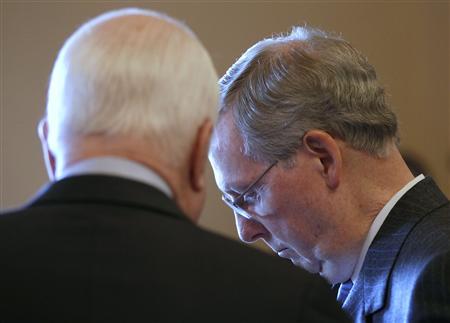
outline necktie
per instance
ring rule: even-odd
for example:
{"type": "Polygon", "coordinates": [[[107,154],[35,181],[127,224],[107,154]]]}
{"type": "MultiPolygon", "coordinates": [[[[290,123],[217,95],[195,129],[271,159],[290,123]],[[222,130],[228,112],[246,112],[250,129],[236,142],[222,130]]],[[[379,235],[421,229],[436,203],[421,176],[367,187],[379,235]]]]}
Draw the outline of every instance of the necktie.
{"type": "Polygon", "coordinates": [[[341,283],[338,293],[337,297],[337,301],[342,305],[343,305],[350,291],[353,286],[353,283],[350,278],[349,280],[343,283],[341,283]]]}

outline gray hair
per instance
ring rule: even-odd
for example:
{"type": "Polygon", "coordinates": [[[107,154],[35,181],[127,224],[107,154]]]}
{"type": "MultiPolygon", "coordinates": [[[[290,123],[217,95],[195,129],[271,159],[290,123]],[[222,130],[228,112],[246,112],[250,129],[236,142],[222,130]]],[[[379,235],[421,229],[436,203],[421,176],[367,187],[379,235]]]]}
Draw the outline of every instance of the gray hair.
{"type": "Polygon", "coordinates": [[[219,81],[221,100],[220,115],[232,109],[234,121],[243,139],[243,149],[245,154],[255,159],[265,161],[288,160],[301,145],[301,139],[308,130],[319,129],[327,132],[331,135],[344,141],[353,148],[379,156],[385,155],[387,143],[398,142],[398,130],[396,117],[386,102],[384,90],[378,81],[375,70],[361,53],[340,37],[307,27],[294,27],[290,34],[268,38],[257,43],[244,53],[219,81]]]}
{"type": "Polygon", "coordinates": [[[49,144],[52,150],[61,151],[72,148],[66,142],[72,138],[92,135],[109,136],[136,136],[147,139],[159,149],[160,157],[172,165],[183,162],[190,151],[192,143],[202,122],[208,117],[214,122],[217,116],[218,92],[217,75],[209,54],[190,29],[180,22],[163,14],[153,11],[134,8],[126,8],[105,13],[85,23],[67,40],[59,53],[52,72],[48,91],[47,116],[49,127],[49,144]]]}

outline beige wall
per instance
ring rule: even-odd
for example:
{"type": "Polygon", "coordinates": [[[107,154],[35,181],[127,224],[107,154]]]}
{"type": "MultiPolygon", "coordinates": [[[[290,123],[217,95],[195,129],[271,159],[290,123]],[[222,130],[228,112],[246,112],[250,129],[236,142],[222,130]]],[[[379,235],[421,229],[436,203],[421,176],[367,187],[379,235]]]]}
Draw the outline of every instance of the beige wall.
{"type": "MultiPolygon", "coordinates": [[[[211,53],[219,74],[223,73],[242,51],[258,40],[275,32],[288,31],[293,24],[307,24],[338,32],[364,52],[375,66],[382,81],[386,86],[392,103],[398,113],[401,122],[402,146],[420,156],[447,195],[450,195],[450,183],[449,44],[449,2],[365,2],[361,3],[333,1],[316,3],[308,2],[289,3],[261,2],[235,3],[187,2],[147,2],[126,2],[127,6],[137,6],[161,10],[186,22],[197,33],[211,53]]],[[[125,6],[125,2],[41,2],[1,1],[1,141],[0,208],[18,206],[30,197],[47,180],[35,131],[36,125],[44,110],[48,76],[54,59],[65,38],[82,22],[106,10],[125,6]]],[[[209,185],[210,192],[202,225],[230,236],[235,236],[232,214],[220,203],[219,195],[210,176],[209,185]]]]}

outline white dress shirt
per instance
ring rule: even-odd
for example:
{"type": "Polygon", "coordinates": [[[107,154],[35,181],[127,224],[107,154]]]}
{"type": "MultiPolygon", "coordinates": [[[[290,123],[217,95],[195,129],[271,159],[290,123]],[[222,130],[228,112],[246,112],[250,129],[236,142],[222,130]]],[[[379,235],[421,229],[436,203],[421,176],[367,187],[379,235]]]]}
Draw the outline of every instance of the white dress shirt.
{"type": "Polygon", "coordinates": [[[421,174],[415,178],[408,183],[389,200],[378,214],[374,220],[370,228],[360,253],[360,255],[351,277],[352,282],[354,283],[358,277],[365,259],[367,252],[375,237],[390,212],[395,205],[405,193],[409,191],[412,187],[425,178],[423,174],[421,174]]]}

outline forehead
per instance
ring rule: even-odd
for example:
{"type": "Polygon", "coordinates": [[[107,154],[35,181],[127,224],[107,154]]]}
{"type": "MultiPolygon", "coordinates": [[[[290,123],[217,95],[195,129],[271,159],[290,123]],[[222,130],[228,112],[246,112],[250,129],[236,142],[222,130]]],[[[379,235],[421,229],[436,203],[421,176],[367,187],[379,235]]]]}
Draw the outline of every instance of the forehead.
{"type": "Polygon", "coordinates": [[[221,115],[220,115],[214,131],[214,135],[212,139],[211,148],[212,153],[217,153],[230,152],[230,150],[235,148],[240,152],[243,143],[242,138],[234,122],[233,116],[231,110],[221,115]]]}
{"type": "Polygon", "coordinates": [[[227,113],[221,117],[216,127],[212,141],[209,158],[213,169],[216,182],[220,190],[225,191],[235,188],[240,188],[248,184],[249,181],[261,166],[261,165],[243,154],[243,142],[240,134],[234,123],[231,111],[227,113]]]}

